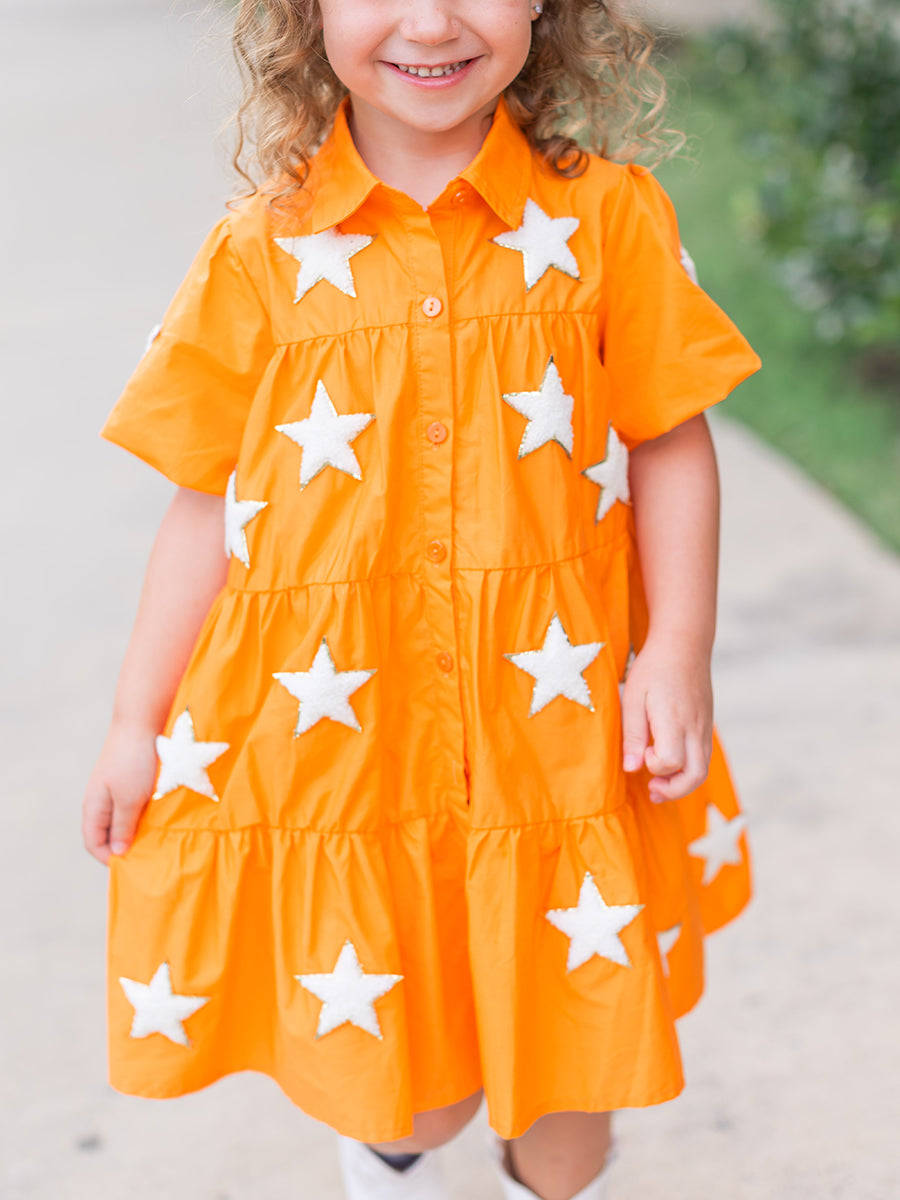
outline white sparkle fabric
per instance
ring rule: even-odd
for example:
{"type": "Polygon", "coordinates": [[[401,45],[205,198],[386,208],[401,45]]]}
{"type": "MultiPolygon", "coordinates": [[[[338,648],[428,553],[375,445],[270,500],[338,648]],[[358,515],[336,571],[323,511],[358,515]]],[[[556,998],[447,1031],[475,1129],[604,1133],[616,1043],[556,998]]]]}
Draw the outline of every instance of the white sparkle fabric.
{"type": "Polygon", "coordinates": [[[740,838],[746,828],[747,818],[741,814],[728,821],[715,805],[708,803],[706,813],[707,821],[705,834],[688,845],[690,855],[705,859],[702,881],[703,885],[708,885],[716,878],[724,865],[741,865],[742,855],[739,843],[740,838]]]}
{"type": "Polygon", "coordinates": [[[605,644],[601,642],[571,645],[558,615],[554,614],[546,632],[541,650],[508,653],[504,656],[520,669],[531,675],[535,680],[529,716],[534,716],[556,697],[562,696],[594,711],[588,686],[582,673],[596,658],[605,644]]]}
{"type": "Polygon", "coordinates": [[[571,908],[550,910],[545,914],[547,920],[570,939],[566,972],[571,972],[596,955],[629,968],[631,963],[618,933],[636,918],[643,908],[643,904],[621,905],[608,905],[602,897],[590,872],[586,872],[581,886],[577,905],[571,908]]]}
{"type": "Polygon", "coordinates": [[[120,977],[119,982],[135,1012],[130,1032],[131,1038],[144,1038],[154,1033],[160,1033],[174,1043],[187,1047],[191,1044],[182,1022],[209,1002],[209,998],[174,994],[171,982],[169,964],[164,962],[158,968],[148,985],[125,977],[120,977]]]}
{"type": "Polygon", "coordinates": [[[325,280],[350,297],[356,298],[356,294],[350,259],[371,244],[373,237],[360,234],[340,234],[333,228],[320,233],[299,237],[280,237],[274,239],[279,248],[296,259],[300,265],[298,272],[294,302],[298,302],[320,281],[325,280]]]}
{"type": "Polygon", "coordinates": [[[630,503],[629,462],[628,451],[610,422],[608,432],[605,458],[600,462],[587,468],[582,472],[590,481],[601,488],[595,520],[598,523],[606,516],[617,500],[626,504],[630,503]]]}
{"type": "Polygon", "coordinates": [[[574,441],[573,420],[574,398],[565,392],[559,372],[551,355],[538,391],[509,393],[503,394],[503,400],[528,420],[518,451],[519,459],[551,441],[557,441],[571,458],[574,441]]]}
{"type": "Polygon", "coordinates": [[[683,244],[680,248],[680,257],[682,265],[690,278],[695,284],[699,284],[698,273],[694,260],[683,244]]]}
{"type": "Polygon", "coordinates": [[[335,967],[332,973],[295,975],[302,986],[323,1002],[320,1013],[316,1036],[322,1037],[345,1023],[350,1023],[380,1039],[382,1035],[374,1003],[402,980],[403,975],[366,973],[361,966],[355,947],[348,939],[341,950],[335,967]]]}
{"type": "Polygon", "coordinates": [[[677,942],[682,932],[682,925],[679,923],[667,930],[658,932],[657,937],[663,972],[667,978],[670,973],[668,958],[669,953],[677,942]]]}
{"type": "Polygon", "coordinates": [[[162,323],[157,323],[150,331],[147,336],[144,348],[144,353],[146,354],[162,331],[162,323]]]}
{"type": "Polygon", "coordinates": [[[304,672],[278,672],[273,676],[300,704],[294,736],[300,736],[326,717],[357,731],[362,729],[348,698],[375,674],[375,670],[336,670],[326,639],[323,638],[310,669],[304,672]]]}
{"type": "Polygon", "coordinates": [[[375,413],[338,414],[323,382],[319,379],[308,417],[300,421],[277,425],[276,430],[294,441],[303,451],[300,474],[300,485],[302,489],[328,465],[348,474],[358,481],[362,478],[360,465],[350,444],[375,418],[375,413]]]}
{"type": "Polygon", "coordinates": [[[193,721],[189,709],[185,708],[175,721],[170,736],[160,735],[156,738],[156,750],[161,764],[153,799],[160,799],[177,788],[182,786],[218,802],[218,799],[206,769],[230,748],[228,743],[198,741],[195,736],[193,721]]]}
{"type": "Polygon", "coordinates": [[[225,557],[236,556],[248,569],[250,562],[245,530],[247,525],[268,505],[267,501],[236,500],[236,470],[229,477],[226,489],[225,500],[225,557]]]}
{"type": "Polygon", "coordinates": [[[526,290],[530,291],[550,268],[554,267],[574,279],[580,279],[579,265],[567,242],[579,227],[579,219],[572,217],[551,218],[530,197],[525,204],[522,223],[518,229],[496,236],[491,240],[500,246],[520,252],[523,256],[526,290]]]}

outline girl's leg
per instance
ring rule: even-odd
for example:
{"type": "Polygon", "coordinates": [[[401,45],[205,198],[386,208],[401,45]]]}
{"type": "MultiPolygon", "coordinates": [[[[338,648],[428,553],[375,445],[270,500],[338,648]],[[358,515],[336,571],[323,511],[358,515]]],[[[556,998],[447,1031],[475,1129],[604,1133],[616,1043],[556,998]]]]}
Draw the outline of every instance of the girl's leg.
{"type": "Polygon", "coordinates": [[[593,1114],[569,1112],[549,1114],[537,1120],[525,1134],[507,1144],[507,1168],[513,1177],[542,1200],[572,1200],[600,1175],[607,1161],[611,1148],[611,1113],[593,1114]]]}
{"type": "Polygon", "coordinates": [[[480,1105],[481,1091],[456,1104],[415,1115],[413,1135],[397,1141],[367,1145],[345,1137],[339,1138],[339,1152],[347,1200],[447,1200],[447,1195],[438,1165],[426,1151],[439,1147],[453,1138],[474,1115],[480,1105]]]}
{"type": "Polygon", "coordinates": [[[396,1141],[371,1145],[375,1151],[390,1156],[416,1154],[442,1146],[454,1138],[474,1116],[480,1105],[483,1093],[479,1090],[471,1096],[450,1106],[416,1114],[414,1118],[414,1131],[409,1137],[396,1141]]]}

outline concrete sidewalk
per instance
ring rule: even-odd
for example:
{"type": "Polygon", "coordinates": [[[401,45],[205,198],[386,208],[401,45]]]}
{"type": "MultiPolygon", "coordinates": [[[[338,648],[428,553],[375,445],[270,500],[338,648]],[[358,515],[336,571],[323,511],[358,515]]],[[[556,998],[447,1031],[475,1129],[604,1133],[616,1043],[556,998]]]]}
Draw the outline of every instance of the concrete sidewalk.
{"type": "MultiPolygon", "coordinates": [[[[266,1078],[237,1076],[193,1097],[162,1104],[119,1097],[105,1084],[103,954],[105,873],[79,848],[79,806],[83,785],[101,740],[149,546],[171,488],[124,454],[99,442],[95,433],[204,233],[219,214],[223,189],[210,133],[227,110],[226,42],[198,46],[199,20],[173,15],[167,0],[13,4],[0,2],[0,72],[7,116],[3,152],[16,182],[0,194],[5,286],[0,293],[5,388],[0,453],[4,545],[0,880],[0,1198],[7,1200],[285,1200],[338,1200],[329,1131],[302,1117],[266,1078]],[[40,44],[41,73],[37,83],[33,48],[40,44]]],[[[689,1088],[671,1105],[622,1115],[614,1200],[890,1200],[900,1194],[900,1071],[897,867],[900,849],[896,748],[900,713],[900,566],[841,507],[742,429],[719,417],[714,422],[724,486],[723,576],[716,674],[719,724],[749,813],[756,859],[757,899],[742,921],[711,940],[707,999],[681,1025],[689,1088]]],[[[496,1197],[476,1126],[444,1153],[458,1200],[496,1197]]]]}

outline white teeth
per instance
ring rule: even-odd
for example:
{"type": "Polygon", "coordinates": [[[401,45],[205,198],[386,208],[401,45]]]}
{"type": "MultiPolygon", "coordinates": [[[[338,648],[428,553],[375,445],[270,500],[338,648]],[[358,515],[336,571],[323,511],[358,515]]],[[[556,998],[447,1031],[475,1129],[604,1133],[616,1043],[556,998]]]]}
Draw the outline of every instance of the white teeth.
{"type": "Polygon", "coordinates": [[[467,60],[465,60],[443,67],[419,67],[400,64],[396,64],[401,71],[419,77],[435,77],[446,76],[454,73],[466,65],[467,60]]]}

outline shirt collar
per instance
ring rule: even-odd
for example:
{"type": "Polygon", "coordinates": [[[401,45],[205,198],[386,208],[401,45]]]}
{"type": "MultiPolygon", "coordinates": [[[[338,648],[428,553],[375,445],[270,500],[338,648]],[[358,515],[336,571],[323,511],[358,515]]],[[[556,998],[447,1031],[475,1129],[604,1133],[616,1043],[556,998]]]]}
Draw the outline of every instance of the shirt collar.
{"type": "Polygon", "coordinates": [[[517,228],[521,223],[531,178],[533,163],[532,151],[527,139],[510,114],[505,100],[501,95],[491,128],[477,156],[461,174],[460,178],[469,182],[499,217],[511,228],[517,228]]]}
{"type": "MultiPolygon", "coordinates": [[[[521,222],[531,176],[532,154],[527,139],[511,117],[505,101],[501,95],[489,133],[476,157],[460,174],[458,179],[467,181],[509,228],[517,228],[521,222]]],[[[381,182],[366,166],[354,145],[347,121],[349,98],[345,98],[338,110],[329,136],[315,157],[310,181],[313,193],[311,220],[312,233],[319,233],[340,224],[355,212],[381,182]]]]}

